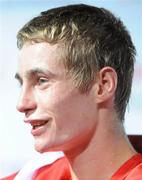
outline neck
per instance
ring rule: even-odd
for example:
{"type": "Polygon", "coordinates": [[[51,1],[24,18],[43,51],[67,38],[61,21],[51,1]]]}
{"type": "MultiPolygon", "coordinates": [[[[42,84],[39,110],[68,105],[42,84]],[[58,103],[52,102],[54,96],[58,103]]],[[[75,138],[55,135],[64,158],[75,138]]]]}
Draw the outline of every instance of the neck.
{"type": "Polygon", "coordinates": [[[120,166],[132,156],[136,153],[135,151],[130,144],[124,132],[124,130],[121,123],[116,120],[114,124],[114,118],[113,120],[113,127],[112,125],[112,121],[105,118],[105,122],[103,122],[103,120],[98,123],[97,127],[94,131],[94,133],[91,138],[87,145],[87,142],[84,148],[84,146],[77,147],[72,150],[68,152],[65,152],[66,157],[67,157],[70,163],[70,167],[73,180],[92,180],[96,179],[99,180],[110,179],[110,178],[120,166]]]}

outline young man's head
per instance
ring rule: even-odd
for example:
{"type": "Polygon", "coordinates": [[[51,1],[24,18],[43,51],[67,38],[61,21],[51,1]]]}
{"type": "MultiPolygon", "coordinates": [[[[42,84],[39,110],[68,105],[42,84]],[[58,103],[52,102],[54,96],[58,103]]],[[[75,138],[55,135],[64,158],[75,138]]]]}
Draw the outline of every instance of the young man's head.
{"type": "Polygon", "coordinates": [[[64,57],[63,61],[67,70],[71,73],[78,88],[83,92],[87,92],[91,86],[94,80],[96,73],[102,68],[106,66],[110,66],[116,71],[118,78],[118,83],[115,98],[115,107],[122,121],[123,120],[126,107],[130,95],[133,72],[135,50],[130,37],[126,29],[120,20],[115,17],[108,11],[104,9],[85,5],[81,4],[82,5],[72,5],[49,10],[41,13],[41,14],[33,19],[24,26],[19,32],[17,37],[18,39],[18,47],[21,48],[27,42],[34,43],[43,42],[47,42],[51,44],[60,44],[64,50],[64,57]]]}
{"type": "MultiPolygon", "coordinates": [[[[66,84],[58,93],[54,94],[54,89],[49,89],[50,93],[50,97],[55,95],[58,101],[48,102],[47,91],[45,94],[45,100],[44,105],[40,108],[44,110],[44,106],[51,103],[51,108],[48,109],[51,116],[50,111],[54,107],[56,112],[60,112],[60,106],[56,110],[56,103],[64,104],[64,113],[62,110],[61,112],[66,118],[66,122],[68,117],[74,116],[74,119],[80,119],[77,124],[73,128],[77,130],[82,119],[86,120],[86,124],[82,125],[81,124],[82,132],[90,120],[90,127],[88,124],[88,133],[91,126],[93,127],[92,119],[95,114],[95,108],[89,99],[86,99],[87,94],[89,93],[95,83],[100,77],[100,72],[102,72],[101,77],[104,84],[103,88],[106,88],[106,92],[109,91],[108,87],[114,86],[112,93],[114,94],[114,102],[113,107],[117,114],[118,118],[123,121],[125,112],[127,103],[128,103],[131,90],[131,86],[134,67],[134,61],[135,49],[128,32],[121,21],[108,11],[102,8],[98,8],[91,6],[81,4],[79,5],[72,5],[53,9],[43,12],[38,16],[34,18],[30,21],[19,31],[17,36],[19,49],[22,49],[22,61],[20,70],[17,78],[23,83],[27,76],[32,82],[35,77],[40,79],[40,83],[46,83],[40,87],[40,92],[35,91],[31,95],[30,93],[33,89],[34,80],[33,84],[29,87],[28,83],[24,83],[25,87],[23,89],[28,90],[29,94],[28,98],[37,95],[34,101],[38,101],[41,92],[46,86],[47,79],[37,77],[44,72],[40,71],[41,66],[46,68],[46,63],[41,61],[45,59],[46,62],[46,56],[50,58],[49,68],[50,66],[53,71],[53,64],[55,65],[53,73],[49,73],[49,80],[51,77],[51,82],[47,85],[50,86],[55,81],[56,77],[55,73],[57,68],[58,79],[65,77],[64,81],[68,79],[65,78],[71,77],[75,88],[80,92],[72,91],[71,84],[66,84]],[[24,68],[27,69],[35,65],[35,69],[30,71],[25,75],[24,68]],[[112,85],[106,83],[110,76],[111,78],[112,85]],[[72,92],[69,97],[65,90],[72,92]],[[60,94],[64,94],[64,98],[59,98],[60,94]],[[67,105],[64,100],[69,100],[67,105]],[[38,59],[36,63],[34,61],[34,59],[38,59]],[[90,115],[88,118],[87,110],[90,115]],[[27,57],[28,61],[24,62],[27,57]],[[54,58],[54,62],[50,60],[54,58]],[[70,107],[70,110],[65,107],[70,107]]],[[[30,116],[38,105],[30,102],[28,108],[18,107],[21,112],[25,112],[26,116],[30,116]]],[[[68,127],[63,127],[65,131],[63,135],[62,140],[67,138],[68,134],[67,133],[68,127]]],[[[37,123],[36,118],[32,125],[35,128],[41,125],[41,122],[37,123]]],[[[54,83],[54,87],[58,88],[59,83],[54,83]]],[[[99,94],[102,91],[100,82],[99,94]]],[[[68,126],[70,126],[70,122],[68,120],[68,126]]]]}

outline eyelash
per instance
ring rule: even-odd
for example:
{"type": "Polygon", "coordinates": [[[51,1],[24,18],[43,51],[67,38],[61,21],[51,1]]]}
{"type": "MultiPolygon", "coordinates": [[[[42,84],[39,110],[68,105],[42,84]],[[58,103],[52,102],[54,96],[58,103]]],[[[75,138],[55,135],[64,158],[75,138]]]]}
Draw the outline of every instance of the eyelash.
{"type": "Polygon", "coordinates": [[[48,82],[48,79],[43,77],[39,77],[41,78],[38,78],[38,84],[40,85],[48,82]]]}

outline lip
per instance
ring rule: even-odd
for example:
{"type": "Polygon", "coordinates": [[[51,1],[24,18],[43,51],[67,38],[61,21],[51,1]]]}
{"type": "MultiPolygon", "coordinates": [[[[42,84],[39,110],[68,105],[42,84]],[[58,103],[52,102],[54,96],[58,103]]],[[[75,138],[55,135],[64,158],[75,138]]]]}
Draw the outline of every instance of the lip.
{"type": "Polygon", "coordinates": [[[32,126],[31,133],[33,136],[39,136],[43,134],[47,129],[47,127],[49,123],[50,119],[25,119],[24,122],[27,123],[28,123],[32,126]]]}

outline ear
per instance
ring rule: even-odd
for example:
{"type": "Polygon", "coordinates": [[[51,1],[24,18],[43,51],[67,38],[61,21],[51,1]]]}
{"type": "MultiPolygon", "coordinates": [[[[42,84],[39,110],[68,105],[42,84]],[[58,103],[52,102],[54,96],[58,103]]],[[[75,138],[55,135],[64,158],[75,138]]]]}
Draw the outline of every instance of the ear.
{"type": "Polygon", "coordinates": [[[105,67],[101,69],[98,74],[96,82],[96,99],[97,103],[110,102],[110,100],[114,100],[115,93],[117,86],[117,76],[116,72],[113,68],[109,67],[105,67]]]}

